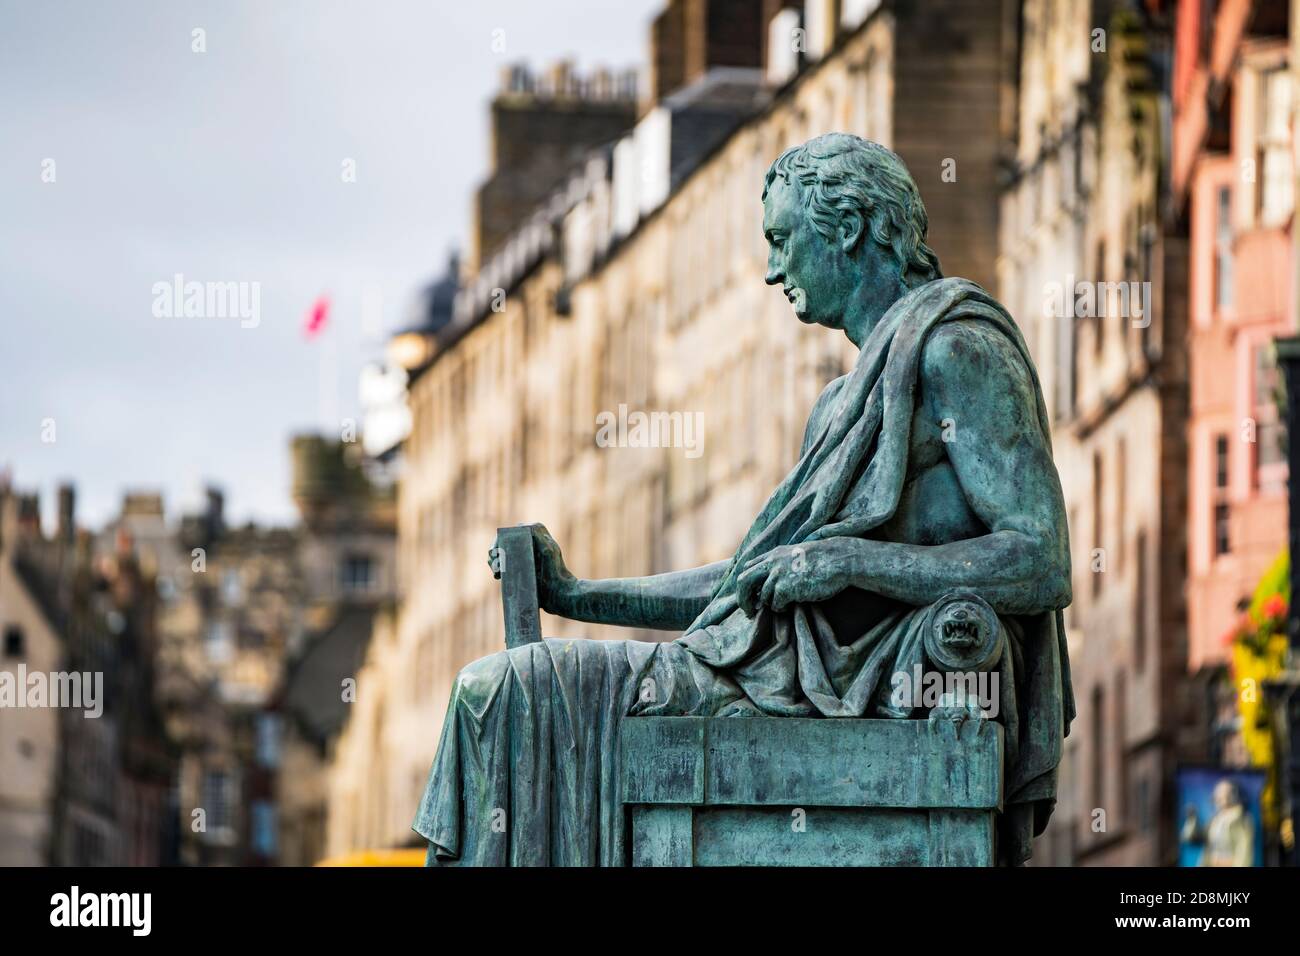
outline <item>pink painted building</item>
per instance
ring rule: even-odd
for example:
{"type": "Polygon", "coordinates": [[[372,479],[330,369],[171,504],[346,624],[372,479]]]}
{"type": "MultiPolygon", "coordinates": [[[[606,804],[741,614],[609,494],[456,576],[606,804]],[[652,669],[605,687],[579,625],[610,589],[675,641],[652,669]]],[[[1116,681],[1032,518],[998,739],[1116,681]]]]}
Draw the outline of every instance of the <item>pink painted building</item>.
{"type": "Polygon", "coordinates": [[[1260,576],[1287,543],[1287,471],[1273,339],[1291,332],[1293,194],[1295,178],[1291,130],[1293,82],[1288,60],[1288,3],[1232,0],[1218,4],[1212,20],[1204,17],[1214,7],[1195,1],[1180,3],[1174,82],[1174,152],[1172,160],[1174,194],[1183,200],[1189,229],[1189,307],[1190,414],[1188,425],[1188,666],[1193,673],[1217,667],[1229,658],[1228,638],[1260,576]]]}

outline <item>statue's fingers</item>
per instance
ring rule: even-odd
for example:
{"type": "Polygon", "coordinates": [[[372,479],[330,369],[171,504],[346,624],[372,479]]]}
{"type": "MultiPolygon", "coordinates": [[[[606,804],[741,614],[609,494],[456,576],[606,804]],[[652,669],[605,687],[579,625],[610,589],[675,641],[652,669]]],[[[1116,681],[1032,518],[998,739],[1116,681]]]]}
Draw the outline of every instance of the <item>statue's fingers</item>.
{"type": "Polygon", "coordinates": [[[530,526],[535,547],[545,550],[559,550],[558,544],[547,528],[543,524],[535,523],[530,526]]]}
{"type": "Polygon", "coordinates": [[[748,580],[744,582],[738,582],[736,588],[736,595],[738,604],[748,617],[753,617],[755,612],[753,601],[751,597],[752,585],[748,580]]]}
{"type": "Polygon", "coordinates": [[[738,580],[736,590],[738,602],[748,617],[753,617],[757,610],[758,593],[763,583],[766,572],[763,566],[758,566],[742,574],[738,580]]]}
{"type": "Polygon", "coordinates": [[[768,603],[774,611],[784,611],[797,602],[793,585],[784,579],[778,582],[768,603]]]}
{"type": "Polygon", "coordinates": [[[759,601],[760,604],[772,607],[775,610],[782,610],[774,604],[777,594],[777,589],[778,577],[774,574],[769,574],[766,579],[763,586],[759,601]]]}

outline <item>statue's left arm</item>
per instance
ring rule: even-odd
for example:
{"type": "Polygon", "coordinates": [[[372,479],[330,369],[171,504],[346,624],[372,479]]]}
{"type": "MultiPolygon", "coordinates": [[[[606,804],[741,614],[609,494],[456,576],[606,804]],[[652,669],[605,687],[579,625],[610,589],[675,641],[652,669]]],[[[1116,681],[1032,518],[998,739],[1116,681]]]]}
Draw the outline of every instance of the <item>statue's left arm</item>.
{"type": "Polygon", "coordinates": [[[953,439],[944,446],[967,503],[989,533],[933,546],[854,538],[833,538],[775,549],[752,562],[741,575],[736,590],[747,613],[763,603],[779,610],[792,603],[825,600],[852,586],[918,606],[932,603],[953,587],[974,588],[1000,613],[1031,614],[1068,606],[1071,599],[1070,566],[1064,504],[1058,475],[1038,416],[1036,386],[1014,343],[990,325],[954,321],[937,328],[922,352],[919,402],[936,423],[951,419],[953,439]]]}

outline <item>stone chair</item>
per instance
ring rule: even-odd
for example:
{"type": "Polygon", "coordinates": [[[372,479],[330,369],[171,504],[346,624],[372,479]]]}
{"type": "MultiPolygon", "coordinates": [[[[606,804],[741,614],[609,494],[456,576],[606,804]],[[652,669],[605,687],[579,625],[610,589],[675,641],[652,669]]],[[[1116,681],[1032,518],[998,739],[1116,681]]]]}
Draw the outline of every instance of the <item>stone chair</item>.
{"type": "MultiPolygon", "coordinates": [[[[1003,730],[995,722],[903,719],[628,717],[621,722],[619,767],[621,799],[629,817],[631,866],[821,865],[834,866],[992,866],[995,862],[995,821],[1003,801],[1003,730]]],[[[973,595],[948,595],[934,606],[925,644],[930,666],[940,671],[978,671],[996,665],[1003,635],[991,610],[973,595]]],[[[498,546],[502,552],[502,591],[507,645],[511,647],[542,640],[531,533],[527,527],[500,528],[498,546]]]]}

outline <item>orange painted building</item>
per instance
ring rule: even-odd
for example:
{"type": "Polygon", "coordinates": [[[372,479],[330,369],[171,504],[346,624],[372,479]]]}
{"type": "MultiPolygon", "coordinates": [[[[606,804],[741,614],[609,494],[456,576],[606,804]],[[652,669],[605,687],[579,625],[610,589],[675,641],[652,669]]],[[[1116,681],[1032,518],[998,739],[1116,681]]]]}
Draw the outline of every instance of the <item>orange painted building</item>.
{"type": "Polygon", "coordinates": [[[1227,662],[1231,633],[1256,583],[1287,542],[1287,471],[1273,339],[1291,333],[1292,250],[1295,168],[1292,143],[1293,77],[1289,66],[1288,3],[1225,0],[1208,20],[1206,4],[1186,1],[1179,6],[1174,77],[1173,186],[1189,223],[1189,307],[1190,415],[1188,425],[1188,665],[1193,674],[1227,662]]]}

